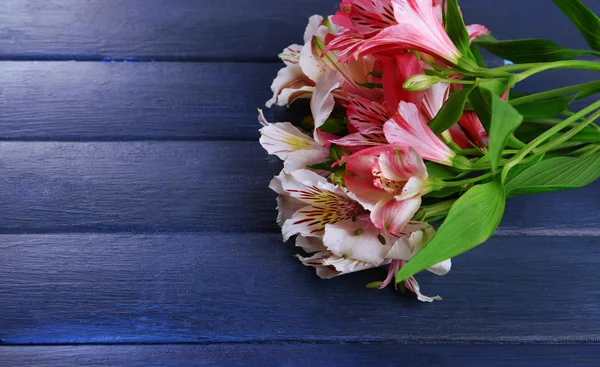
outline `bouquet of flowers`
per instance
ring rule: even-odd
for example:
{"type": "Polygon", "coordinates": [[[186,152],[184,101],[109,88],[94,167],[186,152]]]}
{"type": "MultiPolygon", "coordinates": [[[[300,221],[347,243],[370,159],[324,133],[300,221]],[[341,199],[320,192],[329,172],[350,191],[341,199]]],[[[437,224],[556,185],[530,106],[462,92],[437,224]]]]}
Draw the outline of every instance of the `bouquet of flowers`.
{"type": "Polygon", "coordinates": [[[343,0],[335,16],[311,16],[304,35],[304,45],[291,45],[279,55],[285,64],[272,84],[273,97],[266,105],[286,106],[299,99],[310,99],[310,114],[300,124],[267,122],[259,109],[261,146],[284,161],[283,171],[271,181],[270,188],[278,194],[278,219],[285,241],[297,235],[295,244],[307,253],[297,256],[304,265],[316,268],[318,277],[329,278],[389,264],[388,278],[366,285],[370,288],[384,288],[392,283],[397,291],[409,290],[426,303],[441,298],[424,296],[413,275],[425,269],[442,276],[450,271],[452,258],[489,240],[502,219],[507,197],[587,186],[600,176],[600,129],[594,122],[600,115],[599,99],[578,112],[570,111],[571,102],[600,93],[600,80],[534,94],[514,93],[513,88],[520,82],[536,74],[556,68],[600,71],[600,62],[581,60],[600,56],[600,19],[579,0],[552,0],[579,29],[591,50],[572,50],[543,39],[497,41],[483,25],[465,25],[457,0],[343,0]],[[487,68],[480,48],[510,61],[505,67],[487,68]]]}

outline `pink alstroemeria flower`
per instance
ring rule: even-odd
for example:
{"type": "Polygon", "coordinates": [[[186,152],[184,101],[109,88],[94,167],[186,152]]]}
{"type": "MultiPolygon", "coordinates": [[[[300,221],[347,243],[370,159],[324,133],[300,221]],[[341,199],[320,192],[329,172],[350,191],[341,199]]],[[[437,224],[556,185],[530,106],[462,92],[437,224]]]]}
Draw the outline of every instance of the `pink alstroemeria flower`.
{"type": "Polygon", "coordinates": [[[356,131],[342,138],[332,140],[332,143],[346,147],[353,151],[353,148],[363,148],[371,146],[387,145],[387,141],[383,132],[383,126],[393,116],[382,103],[371,101],[365,98],[358,97],[352,100],[347,106],[347,112],[348,122],[351,128],[356,131]]]}
{"type": "Polygon", "coordinates": [[[421,204],[421,196],[428,191],[428,174],[422,159],[412,148],[405,147],[397,148],[390,146],[368,149],[348,157],[346,166],[345,184],[349,191],[356,195],[356,199],[361,202],[363,206],[371,211],[370,218],[376,228],[395,234],[400,234],[406,225],[417,212],[421,204]]]}
{"type": "Polygon", "coordinates": [[[373,53],[382,53],[404,49],[410,49],[424,52],[438,57],[452,64],[458,64],[463,55],[459,51],[446,33],[443,25],[438,16],[438,11],[432,0],[391,0],[395,18],[398,24],[386,28],[374,37],[366,41],[359,50],[361,56],[373,53]]]}
{"type": "Polygon", "coordinates": [[[457,154],[441,141],[429,127],[426,120],[415,105],[401,101],[398,112],[393,119],[385,123],[384,128],[384,132],[387,139],[390,144],[398,146],[411,147],[419,153],[424,159],[445,165],[452,166],[454,158],[457,154]]]}
{"type": "Polygon", "coordinates": [[[452,137],[461,148],[466,149],[473,148],[474,146],[479,148],[484,149],[488,146],[488,135],[475,112],[469,111],[465,111],[459,121],[458,124],[453,126],[450,130],[452,137]]]}

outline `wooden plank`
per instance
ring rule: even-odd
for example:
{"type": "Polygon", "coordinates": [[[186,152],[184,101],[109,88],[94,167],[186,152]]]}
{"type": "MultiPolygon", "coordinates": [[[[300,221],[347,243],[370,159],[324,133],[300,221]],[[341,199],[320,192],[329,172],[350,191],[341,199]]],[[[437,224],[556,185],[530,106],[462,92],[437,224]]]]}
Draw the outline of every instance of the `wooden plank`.
{"type": "MultiPolygon", "coordinates": [[[[282,168],[279,160],[266,154],[257,142],[86,142],[74,143],[52,142],[0,142],[0,233],[163,231],[232,232],[277,231],[275,223],[275,195],[267,187],[270,180],[282,168]]],[[[510,201],[501,229],[505,234],[532,235],[599,235],[600,206],[599,181],[586,188],[578,190],[524,197],[510,201]]]]}
{"type": "MultiPolygon", "coordinates": [[[[210,0],[91,0],[3,0],[0,4],[0,56],[4,59],[63,59],[100,60],[104,58],[159,60],[223,60],[274,59],[282,49],[292,43],[301,42],[307,19],[312,14],[332,14],[337,8],[338,0],[308,0],[284,2],[275,0],[264,0],[259,3],[242,0],[224,0],[217,2],[210,0]]],[[[553,39],[567,47],[585,48],[585,43],[575,27],[547,0],[505,0],[500,7],[494,0],[461,0],[461,5],[467,21],[485,24],[501,39],[513,38],[542,37],[553,39]]],[[[600,14],[600,5],[597,1],[587,0],[587,5],[600,14]]]]}
{"type": "MultiPolygon", "coordinates": [[[[2,62],[0,68],[0,103],[3,107],[0,117],[0,139],[9,140],[196,140],[248,140],[259,139],[256,107],[262,107],[272,95],[269,87],[279,68],[280,64],[186,63],[100,63],[78,62],[2,62]]],[[[272,121],[293,119],[282,107],[264,111],[272,121]]]]}
{"type": "Polygon", "coordinates": [[[243,366],[296,366],[303,367],[308,365],[357,366],[377,365],[382,367],[399,365],[441,367],[451,366],[472,367],[479,367],[483,365],[491,367],[501,367],[509,365],[515,367],[528,367],[540,365],[548,367],[589,367],[596,366],[600,354],[596,346],[565,345],[385,345],[350,345],[320,344],[316,345],[296,344],[261,344],[255,345],[226,344],[218,345],[91,346],[7,347],[0,348],[4,367],[53,367],[57,366],[72,367],[101,367],[109,365],[115,367],[136,367],[159,366],[165,367],[224,366],[228,367],[243,366]]]}
{"type": "MultiPolygon", "coordinates": [[[[262,107],[271,96],[270,84],[281,64],[235,63],[104,63],[70,62],[3,62],[0,66],[0,103],[3,107],[0,117],[0,140],[88,141],[109,140],[255,140],[259,137],[256,107],[262,107]]],[[[521,91],[542,91],[587,81],[596,76],[583,72],[563,71],[550,72],[546,77],[531,78],[521,87],[521,91]]],[[[309,110],[301,103],[288,111],[283,108],[264,109],[269,121],[297,121],[309,110]]]]}
{"type": "Polygon", "coordinates": [[[145,235],[111,234],[70,234],[66,235],[5,235],[0,237],[0,264],[2,304],[0,311],[0,338],[7,344],[35,344],[74,343],[283,342],[456,343],[600,343],[600,287],[597,264],[600,260],[600,237],[495,237],[487,244],[454,259],[454,269],[446,278],[424,273],[417,277],[425,294],[444,296],[444,301],[424,305],[410,295],[398,296],[391,290],[378,291],[365,289],[366,283],[386,277],[384,268],[350,275],[327,281],[319,280],[312,270],[301,265],[292,255],[295,251],[292,245],[283,245],[277,234],[165,234],[145,235]]]}

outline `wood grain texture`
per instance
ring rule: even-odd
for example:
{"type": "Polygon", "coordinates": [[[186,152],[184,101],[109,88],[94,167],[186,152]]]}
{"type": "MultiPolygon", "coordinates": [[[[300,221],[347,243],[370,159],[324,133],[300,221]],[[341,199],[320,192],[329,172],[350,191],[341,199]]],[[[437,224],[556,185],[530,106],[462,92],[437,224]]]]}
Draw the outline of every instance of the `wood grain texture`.
{"type": "MultiPolygon", "coordinates": [[[[279,160],[263,151],[258,142],[99,142],[64,143],[58,142],[0,142],[0,233],[86,232],[159,231],[232,232],[278,231],[275,222],[275,195],[268,188],[269,180],[282,169],[279,160]]],[[[501,233],[524,235],[599,235],[600,206],[599,181],[584,189],[520,198],[509,201],[505,218],[500,228],[501,233]]]]}
{"type": "Polygon", "coordinates": [[[597,346],[552,345],[504,345],[500,346],[482,345],[336,345],[327,344],[309,345],[304,344],[256,345],[224,344],[220,345],[110,346],[10,347],[0,347],[0,355],[4,367],[105,367],[170,367],[223,366],[227,367],[248,366],[274,367],[279,366],[366,366],[396,367],[400,365],[415,366],[445,367],[449,366],[476,367],[486,366],[491,367],[529,367],[537,365],[548,367],[587,367],[596,366],[600,353],[597,346]]]}
{"type": "Polygon", "coordinates": [[[0,237],[0,264],[2,304],[0,311],[0,338],[7,344],[91,343],[266,342],[304,341],[309,342],[432,343],[553,343],[600,342],[599,324],[600,286],[596,264],[600,259],[600,237],[494,237],[485,245],[455,259],[452,272],[446,278],[424,273],[418,276],[424,294],[442,295],[445,301],[422,305],[413,295],[398,296],[391,290],[367,290],[366,283],[386,277],[383,268],[323,281],[291,256],[295,251],[290,244],[284,245],[277,234],[202,235],[198,234],[166,234],[144,235],[108,234],[72,234],[67,235],[5,235],[0,237]]]}
{"type": "MultiPolygon", "coordinates": [[[[120,0],[3,0],[0,5],[0,57],[4,59],[63,59],[100,60],[104,58],[158,60],[229,60],[274,59],[282,49],[292,43],[301,42],[307,19],[312,14],[332,14],[337,8],[339,0],[263,1],[237,0],[120,0]]],[[[571,48],[586,48],[585,42],[565,16],[547,0],[530,0],[525,7],[521,0],[504,0],[500,6],[495,0],[462,0],[460,3],[468,23],[484,23],[500,39],[536,37],[546,37],[571,48]]],[[[596,0],[586,0],[587,4],[599,14],[600,3],[596,0]]]]}
{"type": "MultiPolygon", "coordinates": [[[[282,65],[278,63],[106,63],[84,62],[1,62],[0,67],[0,103],[3,107],[0,117],[0,140],[49,141],[162,140],[255,140],[259,138],[256,107],[263,108],[264,104],[271,96],[270,83],[282,65]]],[[[588,81],[596,75],[562,70],[527,80],[519,90],[533,92],[551,89],[588,81]]],[[[297,121],[309,110],[300,103],[288,111],[283,108],[264,109],[269,121],[297,121]]],[[[581,108],[586,101],[581,101],[574,108],[581,108]]]]}
{"type": "MultiPolygon", "coordinates": [[[[270,84],[281,65],[276,64],[188,63],[106,63],[84,62],[2,62],[0,66],[0,103],[3,107],[0,117],[0,140],[145,140],[250,140],[259,139],[256,107],[262,107],[271,96],[270,84]]],[[[282,108],[264,110],[271,121],[292,120],[292,116],[282,108]]]]}

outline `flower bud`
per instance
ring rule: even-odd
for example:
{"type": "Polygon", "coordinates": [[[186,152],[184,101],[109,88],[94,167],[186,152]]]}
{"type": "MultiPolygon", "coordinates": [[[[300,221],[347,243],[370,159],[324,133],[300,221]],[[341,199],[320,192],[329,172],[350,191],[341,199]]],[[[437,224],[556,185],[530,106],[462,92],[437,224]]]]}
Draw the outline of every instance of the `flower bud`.
{"type": "Polygon", "coordinates": [[[442,79],[436,76],[430,76],[422,74],[417,74],[407,79],[403,85],[404,89],[408,91],[414,92],[423,91],[438,83],[442,81],[442,79]]]}

